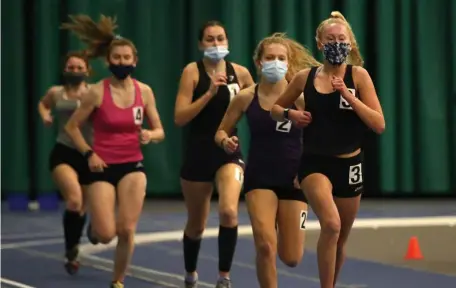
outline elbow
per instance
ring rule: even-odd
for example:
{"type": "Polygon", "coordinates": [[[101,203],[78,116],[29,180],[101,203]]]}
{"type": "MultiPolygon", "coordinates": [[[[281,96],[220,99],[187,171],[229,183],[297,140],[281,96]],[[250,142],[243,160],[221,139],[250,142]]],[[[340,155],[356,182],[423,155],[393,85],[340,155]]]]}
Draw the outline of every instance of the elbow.
{"type": "Polygon", "coordinates": [[[71,121],[70,121],[64,126],[64,130],[70,137],[72,137],[70,136],[74,134],[75,129],[77,129],[77,125],[76,125],[71,121]]]}
{"type": "Polygon", "coordinates": [[[186,125],[187,123],[183,117],[177,113],[175,113],[174,120],[175,125],[178,127],[182,127],[186,125]]]}
{"type": "Polygon", "coordinates": [[[376,125],[376,128],[375,126],[373,130],[376,134],[380,135],[383,134],[386,128],[385,121],[382,121],[382,122],[378,124],[380,125],[376,125]]]}

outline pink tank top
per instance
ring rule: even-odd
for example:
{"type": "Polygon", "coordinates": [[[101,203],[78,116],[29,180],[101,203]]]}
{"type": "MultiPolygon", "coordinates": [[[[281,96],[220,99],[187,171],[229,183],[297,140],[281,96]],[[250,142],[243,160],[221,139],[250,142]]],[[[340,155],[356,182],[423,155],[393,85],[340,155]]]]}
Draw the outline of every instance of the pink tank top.
{"type": "Polygon", "coordinates": [[[107,164],[117,164],[142,161],[143,157],[140,145],[139,132],[143,123],[144,105],[142,100],[141,91],[137,81],[133,79],[135,94],[134,104],[127,108],[119,108],[114,102],[111,92],[109,79],[105,79],[103,83],[104,87],[102,102],[99,108],[92,114],[94,142],[93,149],[96,154],[107,164]]]}

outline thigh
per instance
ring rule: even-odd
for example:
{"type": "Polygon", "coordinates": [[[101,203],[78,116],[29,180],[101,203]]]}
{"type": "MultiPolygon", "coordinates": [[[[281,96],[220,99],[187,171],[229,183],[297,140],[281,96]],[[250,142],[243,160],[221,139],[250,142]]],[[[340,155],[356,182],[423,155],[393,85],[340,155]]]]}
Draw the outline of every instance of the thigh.
{"type": "Polygon", "coordinates": [[[334,202],[332,192],[332,184],[328,178],[328,177],[320,173],[312,173],[303,179],[301,183],[301,187],[304,192],[309,203],[318,218],[321,223],[329,224],[331,223],[339,227],[340,220],[338,213],[337,208],[334,202]],[[338,222],[336,223],[332,223],[333,222],[338,222]]]}
{"type": "Polygon", "coordinates": [[[117,194],[118,216],[117,225],[121,228],[134,230],[141,213],[143,206],[146,190],[146,183],[147,181],[145,173],[141,171],[136,171],[128,173],[122,177],[117,186],[117,194]]]}
{"type": "Polygon", "coordinates": [[[307,203],[295,200],[279,200],[277,217],[279,245],[279,250],[287,259],[295,256],[296,255],[302,255],[304,251],[305,237],[305,226],[308,214],[307,203]]]}
{"type": "Polygon", "coordinates": [[[111,183],[100,181],[91,183],[88,187],[87,191],[86,196],[88,204],[92,227],[99,232],[96,234],[101,234],[100,230],[102,230],[107,234],[115,230],[115,205],[116,197],[115,188],[111,183]]]}
{"type": "Polygon", "coordinates": [[[251,222],[254,240],[257,246],[265,242],[271,243],[274,247],[277,242],[276,232],[275,228],[278,205],[278,199],[276,195],[272,190],[260,189],[257,189],[246,192],[246,202],[250,220],[251,222]]]}
{"type": "Polygon", "coordinates": [[[66,201],[79,201],[82,206],[82,190],[80,185],[78,181],[78,176],[76,172],[72,167],[67,164],[58,164],[52,171],[52,177],[58,188],[61,191],[62,195],[66,201]]]}
{"type": "Polygon", "coordinates": [[[229,163],[220,167],[216,175],[216,183],[217,191],[219,195],[219,204],[220,208],[230,209],[234,209],[237,211],[239,200],[240,194],[242,187],[244,175],[243,174],[243,167],[237,164],[233,163],[229,163]]]}

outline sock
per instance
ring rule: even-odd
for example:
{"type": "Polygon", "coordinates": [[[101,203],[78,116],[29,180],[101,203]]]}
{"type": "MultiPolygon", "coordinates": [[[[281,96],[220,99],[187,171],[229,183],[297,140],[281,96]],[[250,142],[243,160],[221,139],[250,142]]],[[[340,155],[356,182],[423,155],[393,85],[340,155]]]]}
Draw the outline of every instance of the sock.
{"type": "Polygon", "coordinates": [[[85,221],[85,215],[83,216],[80,215],[79,212],[67,210],[65,210],[63,218],[64,233],[65,241],[65,247],[66,251],[73,249],[79,242],[85,221]]]}
{"type": "Polygon", "coordinates": [[[82,214],[84,215],[80,215],[78,221],[77,225],[75,229],[75,237],[76,245],[80,243],[80,240],[82,236],[84,228],[87,218],[86,214],[82,214]]]}
{"type": "Polygon", "coordinates": [[[219,263],[219,271],[224,272],[229,272],[231,267],[234,255],[237,242],[238,231],[238,227],[226,227],[220,226],[219,229],[218,241],[219,263]]]}
{"type": "Polygon", "coordinates": [[[198,258],[200,247],[201,242],[201,238],[197,239],[193,239],[189,238],[184,232],[183,243],[184,259],[185,265],[185,269],[187,273],[191,273],[196,271],[198,258]]]}

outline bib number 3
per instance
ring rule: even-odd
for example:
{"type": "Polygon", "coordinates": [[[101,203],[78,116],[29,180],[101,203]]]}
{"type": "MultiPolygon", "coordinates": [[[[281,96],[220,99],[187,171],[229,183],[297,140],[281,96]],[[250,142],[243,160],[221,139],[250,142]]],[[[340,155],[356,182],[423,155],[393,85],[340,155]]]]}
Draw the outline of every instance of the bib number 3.
{"type": "Polygon", "coordinates": [[[359,164],[353,165],[349,167],[349,184],[351,185],[355,185],[363,182],[362,171],[362,165],[360,162],[359,164]]]}
{"type": "Polygon", "coordinates": [[[143,123],[143,112],[144,114],[143,107],[133,107],[133,112],[134,124],[137,125],[142,125],[143,123]]]}

